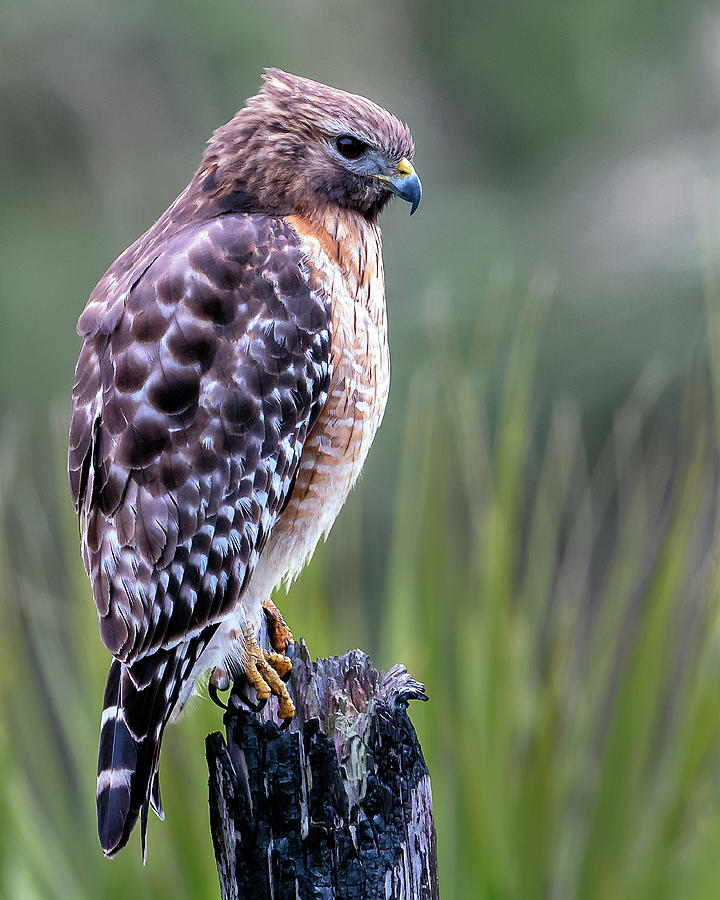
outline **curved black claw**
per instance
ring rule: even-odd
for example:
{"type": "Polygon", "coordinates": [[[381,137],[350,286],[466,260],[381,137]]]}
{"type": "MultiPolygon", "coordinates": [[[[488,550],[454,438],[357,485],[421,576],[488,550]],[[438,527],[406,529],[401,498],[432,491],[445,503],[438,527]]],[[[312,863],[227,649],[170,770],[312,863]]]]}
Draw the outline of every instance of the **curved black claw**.
{"type": "Polygon", "coordinates": [[[250,701],[247,697],[243,697],[243,701],[248,707],[252,712],[258,713],[262,711],[268,702],[268,698],[265,698],[256,702],[250,701]]]}
{"type": "Polygon", "coordinates": [[[225,710],[228,710],[228,705],[219,697],[218,693],[217,688],[211,680],[208,685],[208,693],[211,700],[219,707],[225,710]]]}
{"type": "Polygon", "coordinates": [[[235,707],[243,706],[256,713],[261,712],[267,703],[267,698],[257,702],[251,699],[248,695],[250,686],[246,678],[241,675],[235,679],[232,685],[231,697],[236,697],[235,707]]]}
{"type": "Polygon", "coordinates": [[[292,717],[286,717],[288,718],[284,718],[279,726],[280,730],[287,730],[292,720],[292,717]]]}

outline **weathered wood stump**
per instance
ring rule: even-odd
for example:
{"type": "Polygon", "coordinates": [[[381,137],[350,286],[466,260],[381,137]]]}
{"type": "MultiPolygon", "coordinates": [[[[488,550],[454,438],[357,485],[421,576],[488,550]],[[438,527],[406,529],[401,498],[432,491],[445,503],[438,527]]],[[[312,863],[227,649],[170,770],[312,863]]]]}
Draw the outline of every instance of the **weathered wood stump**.
{"type": "Polygon", "coordinates": [[[374,669],[367,655],[358,650],[313,664],[303,642],[297,646],[289,688],[298,712],[287,730],[282,730],[266,711],[259,716],[244,709],[234,690],[224,720],[227,742],[220,733],[209,734],[206,744],[209,772],[211,829],[223,900],[310,900],[370,900],[384,898],[434,900],[439,897],[436,860],[436,844],[429,774],[406,707],[411,699],[425,699],[424,686],[412,679],[403,666],[395,666],[385,675],[374,669]]]}

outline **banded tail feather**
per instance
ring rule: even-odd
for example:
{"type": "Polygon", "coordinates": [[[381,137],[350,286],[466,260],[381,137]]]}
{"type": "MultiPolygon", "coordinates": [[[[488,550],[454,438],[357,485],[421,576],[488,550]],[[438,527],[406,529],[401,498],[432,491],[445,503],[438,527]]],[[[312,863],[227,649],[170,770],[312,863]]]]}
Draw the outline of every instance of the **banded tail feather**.
{"type": "Polygon", "coordinates": [[[123,664],[115,659],[110,668],[103,702],[98,763],[97,794],[98,834],[105,855],[111,856],[125,845],[137,814],[133,818],[131,811],[131,798],[137,773],[139,743],[132,734],[125,721],[122,700],[123,664]]]}
{"type": "Polygon", "coordinates": [[[152,808],[162,821],[164,815],[160,794],[158,767],[162,736],[183,685],[207,641],[196,638],[169,650],[159,651],[128,666],[116,659],[111,664],[103,702],[98,763],[97,796],[98,834],[104,854],[111,858],[126,845],[139,815],[141,819],[141,840],[143,860],[146,856],[147,809],[152,808]]]}

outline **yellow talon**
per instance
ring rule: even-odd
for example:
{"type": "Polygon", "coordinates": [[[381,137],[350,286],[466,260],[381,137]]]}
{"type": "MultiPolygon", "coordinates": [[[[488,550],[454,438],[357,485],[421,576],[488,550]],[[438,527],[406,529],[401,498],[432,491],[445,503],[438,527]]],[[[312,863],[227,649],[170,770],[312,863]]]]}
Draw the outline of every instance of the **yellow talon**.
{"type": "Polygon", "coordinates": [[[294,638],[281,613],[275,604],[270,600],[263,602],[263,610],[266,617],[269,636],[272,647],[278,653],[292,656],[294,647],[294,638]]]}
{"type": "Polygon", "coordinates": [[[243,670],[250,684],[255,688],[258,701],[264,701],[269,698],[271,691],[279,700],[278,713],[279,717],[285,719],[293,718],[295,712],[295,708],[284,683],[280,678],[289,672],[292,666],[289,659],[272,651],[265,651],[258,645],[252,626],[246,625],[244,632],[243,670]]]}
{"type": "Polygon", "coordinates": [[[292,669],[292,663],[289,658],[273,651],[262,651],[265,659],[281,678],[284,678],[292,669]]]}

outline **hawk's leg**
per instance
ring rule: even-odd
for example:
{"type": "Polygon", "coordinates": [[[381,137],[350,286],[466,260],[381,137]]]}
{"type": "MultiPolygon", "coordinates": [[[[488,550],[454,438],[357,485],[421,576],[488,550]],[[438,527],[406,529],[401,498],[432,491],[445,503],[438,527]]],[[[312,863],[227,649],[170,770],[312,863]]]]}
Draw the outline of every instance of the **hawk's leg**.
{"type": "MultiPolygon", "coordinates": [[[[240,644],[240,666],[248,682],[255,690],[259,705],[256,711],[262,708],[272,693],[278,698],[278,714],[280,718],[288,720],[294,716],[295,708],[283,680],[289,675],[292,665],[289,658],[276,652],[263,650],[258,644],[253,626],[247,623],[243,631],[236,634],[240,644]]],[[[216,666],[212,671],[208,688],[211,699],[222,707],[227,708],[217,695],[217,690],[227,690],[230,685],[230,676],[225,666],[216,666]]]]}
{"type": "Polygon", "coordinates": [[[293,665],[288,658],[273,651],[264,651],[257,642],[253,627],[249,624],[245,626],[243,647],[242,666],[249,683],[255,688],[258,701],[266,701],[272,692],[279,700],[278,712],[279,718],[288,719],[294,717],[295,707],[281,678],[289,673],[293,665]]]}
{"type": "Polygon", "coordinates": [[[272,600],[268,599],[263,604],[263,610],[267,620],[267,624],[271,645],[276,652],[291,658],[294,654],[294,638],[281,613],[272,600]]]}

